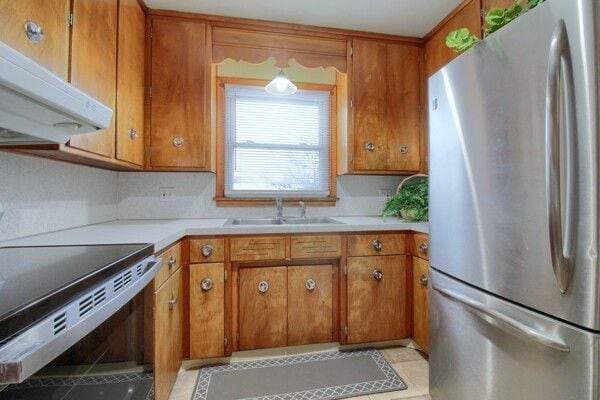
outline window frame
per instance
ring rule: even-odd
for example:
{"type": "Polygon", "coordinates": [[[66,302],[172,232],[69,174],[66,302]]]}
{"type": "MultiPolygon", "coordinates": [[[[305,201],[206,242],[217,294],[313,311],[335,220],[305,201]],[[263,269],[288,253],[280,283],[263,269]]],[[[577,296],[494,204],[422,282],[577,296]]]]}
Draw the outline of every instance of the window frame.
{"type": "MultiPolygon", "coordinates": [[[[215,200],[218,207],[226,207],[273,205],[275,198],[263,197],[225,197],[225,139],[226,134],[225,129],[225,84],[263,87],[270,81],[257,79],[241,78],[217,77],[216,110],[216,192],[215,200]]],[[[326,91],[330,92],[329,117],[329,196],[320,198],[308,197],[286,197],[282,199],[286,203],[296,203],[301,200],[308,204],[319,206],[335,206],[337,199],[336,185],[337,169],[337,85],[309,83],[294,83],[301,90],[307,90],[326,91]]]]}

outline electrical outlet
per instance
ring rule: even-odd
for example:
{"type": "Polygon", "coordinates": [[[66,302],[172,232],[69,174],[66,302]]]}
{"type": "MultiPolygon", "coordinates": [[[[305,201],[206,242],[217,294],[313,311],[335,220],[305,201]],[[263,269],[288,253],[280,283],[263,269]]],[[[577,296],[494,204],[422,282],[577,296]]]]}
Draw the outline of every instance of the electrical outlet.
{"type": "Polygon", "coordinates": [[[159,187],[159,192],[160,200],[163,201],[171,201],[174,194],[175,187],[159,187]]]}
{"type": "Polygon", "coordinates": [[[379,189],[378,191],[378,195],[379,201],[387,201],[392,195],[393,190],[391,189],[379,189]]]}

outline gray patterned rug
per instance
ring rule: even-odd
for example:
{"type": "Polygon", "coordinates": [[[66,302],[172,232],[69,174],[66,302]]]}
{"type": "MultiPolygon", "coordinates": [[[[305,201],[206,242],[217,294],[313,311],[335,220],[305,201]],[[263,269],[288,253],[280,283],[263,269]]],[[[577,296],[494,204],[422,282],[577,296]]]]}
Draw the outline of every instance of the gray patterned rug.
{"type": "Polygon", "coordinates": [[[363,350],[348,352],[328,352],[236,363],[202,368],[199,373],[194,391],[193,400],[333,400],[363,395],[407,389],[406,385],[378,351],[374,350],[363,350]]]}

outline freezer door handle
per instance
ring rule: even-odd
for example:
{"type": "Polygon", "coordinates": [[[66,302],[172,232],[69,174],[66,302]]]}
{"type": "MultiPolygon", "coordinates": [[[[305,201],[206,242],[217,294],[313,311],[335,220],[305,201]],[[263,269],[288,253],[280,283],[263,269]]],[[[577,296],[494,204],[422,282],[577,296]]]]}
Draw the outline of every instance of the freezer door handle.
{"type": "Polygon", "coordinates": [[[567,291],[572,270],[572,245],[575,210],[577,200],[576,196],[574,171],[576,146],[575,141],[575,118],[572,68],[566,26],[564,21],[560,20],[555,28],[550,45],[546,85],[545,112],[545,183],[551,257],[553,269],[559,289],[563,294],[567,291]],[[565,196],[566,205],[564,231],[562,226],[561,181],[561,130],[563,126],[566,130],[564,139],[566,146],[563,152],[565,160],[565,175],[566,179],[565,196]],[[561,82],[564,90],[561,94],[561,82]]]}
{"type": "Polygon", "coordinates": [[[460,303],[469,308],[472,312],[483,320],[503,330],[507,327],[524,338],[541,344],[547,347],[563,352],[570,352],[569,346],[560,338],[553,337],[528,326],[514,319],[500,313],[488,307],[484,304],[463,295],[453,290],[445,288],[437,284],[433,284],[432,288],[443,296],[460,303]]]}

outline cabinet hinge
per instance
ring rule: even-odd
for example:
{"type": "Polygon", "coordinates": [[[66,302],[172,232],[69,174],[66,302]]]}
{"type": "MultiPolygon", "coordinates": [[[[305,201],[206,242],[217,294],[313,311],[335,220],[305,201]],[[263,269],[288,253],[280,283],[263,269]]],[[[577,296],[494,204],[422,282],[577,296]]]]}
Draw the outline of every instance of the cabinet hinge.
{"type": "Polygon", "coordinates": [[[228,339],[226,335],[224,338],[224,346],[227,347],[228,343],[228,339]]]}
{"type": "Polygon", "coordinates": [[[153,27],[152,25],[150,26],[149,37],[152,38],[153,38],[153,27]]]}
{"type": "Polygon", "coordinates": [[[487,16],[487,11],[486,9],[482,7],[480,11],[480,14],[482,18],[485,18],[486,14],[487,16]]]}
{"type": "Polygon", "coordinates": [[[239,341],[240,340],[240,336],[239,333],[240,332],[236,333],[236,340],[239,341]]]}
{"type": "Polygon", "coordinates": [[[350,56],[353,56],[353,47],[351,47],[350,46],[349,51],[350,56]]]}
{"type": "Polygon", "coordinates": [[[344,275],[347,275],[348,269],[347,271],[347,267],[345,264],[343,271],[344,271],[344,275]]]}
{"type": "Polygon", "coordinates": [[[148,92],[149,97],[151,98],[152,96],[152,87],[149,87],[148,92]]]}
{"type": "Polygon", "coordinates": [[[228,279],[228,271],[226,270],[224,270],[224,281],[226,282],[228,279]]]}
{"type": "Polygon", "coordinates": [[[73,22],[74,18],[73,13],[72,11],[69,11],[67,15],[68,26],[72,27],[73,26],[73,22]]]}
{"type": "Polygon", "coordinates": [[[344,335],[347,336],[348,336],[348,326],[345,326],[344,329],[344,335]]]}
{"type": "Polygon", "coordinates": [[[350,108],[353,108],[353,99],[350,99],[350,108]]]}

